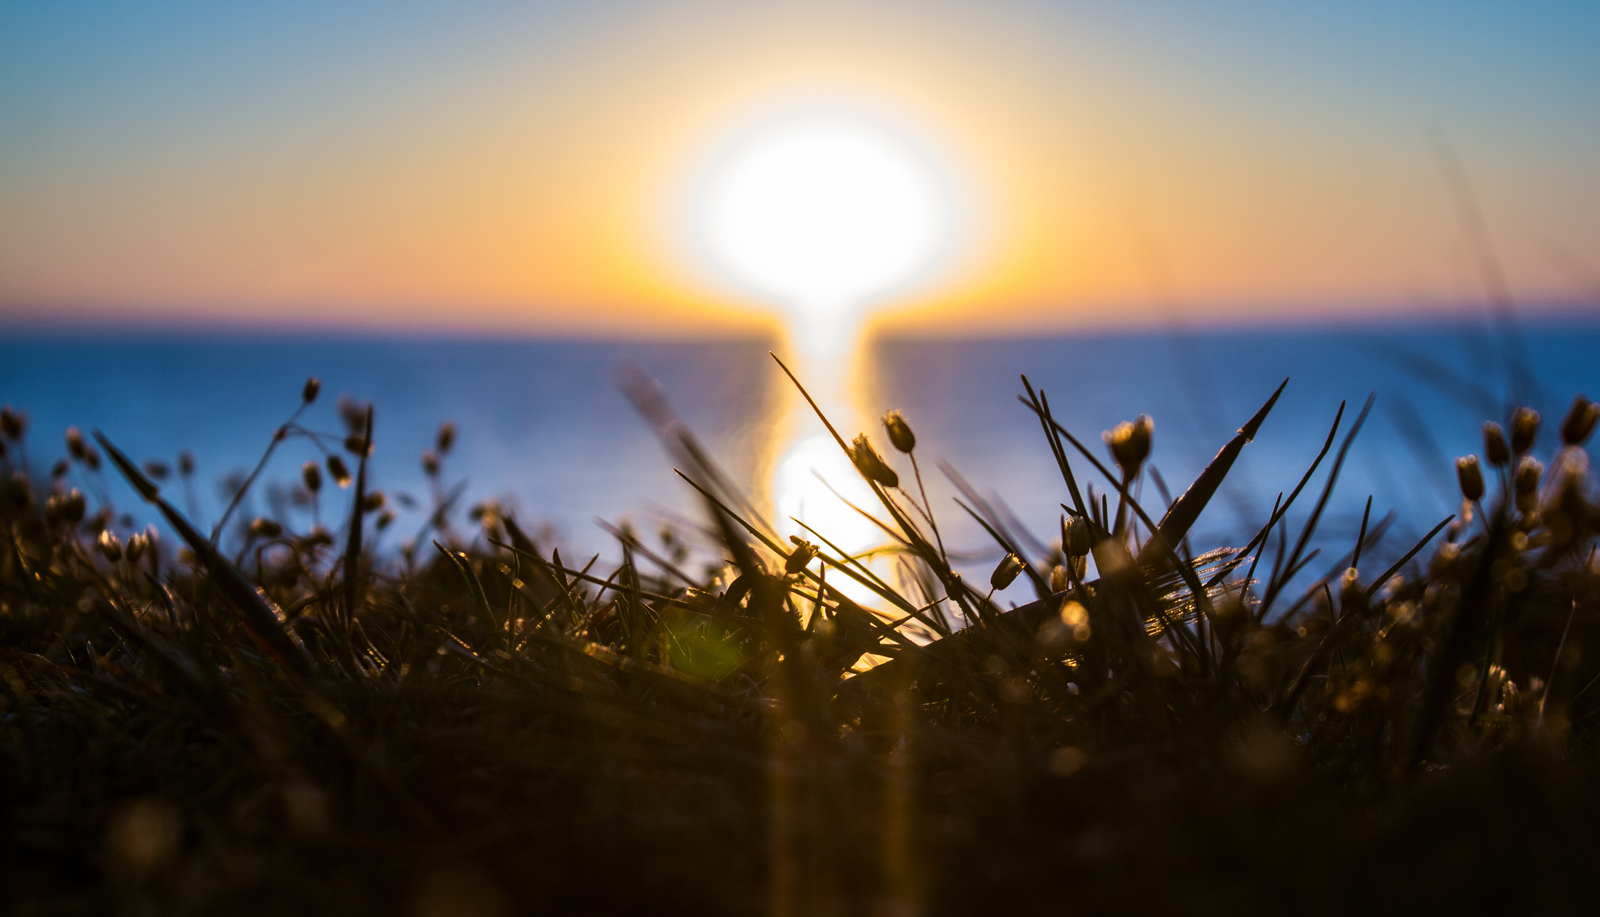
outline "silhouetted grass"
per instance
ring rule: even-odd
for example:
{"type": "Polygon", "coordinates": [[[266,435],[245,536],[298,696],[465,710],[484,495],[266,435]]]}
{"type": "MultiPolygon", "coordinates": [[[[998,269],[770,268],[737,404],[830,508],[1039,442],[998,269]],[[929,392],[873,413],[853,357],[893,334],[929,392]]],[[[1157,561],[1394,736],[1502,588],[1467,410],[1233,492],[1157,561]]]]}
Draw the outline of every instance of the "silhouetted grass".
{"type": "Polygon", "coordinates": [[[10,913],[464,914],[654,912],[779,914],[1557,912],[1593,899],[1588,872],[1600,856],[1600,771],[1595,766],[1600,670],[1600,570],[1594,562],[1597,511],[1584,448],[1598,410],[1578,398],[1547,468],[1530,455],[1539,418],[1522,410],[1487,430],[1484,458],[1457,463],[1464,507],[1415,545],[1385,547],[1373,519],[1321,580],[1307,574],[1316,527],[1366,407],[1347,425],[1341,411],[1301,482],[1239,546],[1191,546],[1190,529],[1276,402],[1273,392],[1189,489],[1159,513],[1134,498],[1152,443],[1143,419],[1118,426],[1093,448],[1054,420],[1046,394],[1022,385],[1061,476],[1062,538],[1047,556],[1029,556],[1005,519],[964,487],[963,505],[1006,552],[987,583],[969,581],[949,558],[922,487],[911,417],[886,416],[887,454],[846,430],[834,434],[871,488],[894,565],[848,557],[818,531],[813,541],[779,539],[643,382],[630,392],[705,503],[704,529],[665,534],[658,548],[619,527],[615,557],[571,562],[490,503],[473,507],[471,531],[443,468],[456,436],[448,423],[424,458],[434,506],[406,551],[374,553],[372,535],[395,520],[366,473],[375,430],[371,406],[343,404],[343,439],[286,422],[271,442],[305,436],[327,454],[300,470],[300,496],[334,529],[286,518],[228,522],[271,450],[208,535],[166,498],[164,465],[137,466],[103,436],[68,435],[69,460],[40,476],[21,414],[4,413],[0,525],[0,781],[4,810],[3,894],[10,913]],[[166,519],[172,537],[127,531],[109,502],[101,472],[119,474],[166,519]],[[1003,609],[992,595],[1025,577],[1038,601],[1003,609]],[[877,597],[869,609],[838,590],[845,579],[877,597]],[[1297,530],[1288,512],[1314,504],[1297,530]]]}

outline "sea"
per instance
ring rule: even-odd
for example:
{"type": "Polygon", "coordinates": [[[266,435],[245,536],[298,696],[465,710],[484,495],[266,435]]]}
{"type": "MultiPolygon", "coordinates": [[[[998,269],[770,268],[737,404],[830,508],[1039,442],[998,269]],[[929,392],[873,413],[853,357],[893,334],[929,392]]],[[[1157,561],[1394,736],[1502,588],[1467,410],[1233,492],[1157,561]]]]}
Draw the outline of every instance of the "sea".
{"type": "MultiPolygon", "coordinates": [[[[442,458],[441,489],[462,488],[448,519],[460,534],[474,531],[470,509],[492,500],[568,557],[613,559],[620,553],[606,526],[626,523],[650,541],[665,527],[688,533],[703,522],[696,496],[674,472],[675,460],[624,393],[624,380],[649,377],[704,448],[760,504],[774,460],[776,410],[791,386],[768,355],[778,344],[760,339],[692,342],[282,333],[98,334],[80,329],[8,331],[0,342],[0,400],[30,418],[23,456],[37,478],[66,453],[66,430],[99,431],[133,459],[176,465],[182,452],[194,457],[192,478],[168,477],[164,490],[205,530],[218,519],[234,484],[256,466],[277,428],[296,412],[307,377],[321,379],[321,395],[297,418],[297,428],[326,436],[292,436],[280,443],[237,515],[285,514],[296,529],[313,525],[313,509],[294,494],[302,465],[338,448],[346,431],[337,406],[340,396],[375,406],[371,478],[397,515],[378,545],[395,551],[419,533],[437,495],[420,462],[445,420],[455,424],[455,444],[442,458]]],[[[1278,495],[1291,491],[1324,444],[1342,404],[1340,442],[1371,397],[1371,408],[1343,463],[1316,541],[1330,564],[1354,542],[1369,497],[1373,522],[1393,513],[1378,560],[1397,556],[1460,505],[1453,459],[1482,450],[1481,425],[1527,403],[1546,417],[1537,452],[1548,459],[1560,420],[1575,393],[1600,396],[1600,315],[1524,321],[1516,330],[1481,322],[1336,324],[1254,328],[1173,329],[995,339],[881,339],[866,346],[861,362],[864,411],[900,410],[917,434],[917,454],[934,512],[950,548],[985,575],[997,556],[990,539],[958,503],[957,476],[1030,546],[1053,541],[1067,492],[1036,417],[1018,400],[1023,376],[1048,395],[1055,418],[1104,459],[1101,432],[1145,412],[1155,420],[1151,466],[1138,497],[1155,511],[1180,491],[1287,378],[1283,394],[1194,532],[1195,548],[1243,544],[1264,523],[1278,495]]],[[[66,480],[140,525],[158,518],[107,465],[97,475],[74,465],[66,480]]],[[[1288,516],[1292,533],[1312,509],[1333,465],[1331,453],[1288,516]]],[[[347,511],[338,491],[326,485],[315,516],[334,530],[347,511]]],[[[1073,455],[1080,479],[1096,479],[1086,462],[1073,455]]]]}

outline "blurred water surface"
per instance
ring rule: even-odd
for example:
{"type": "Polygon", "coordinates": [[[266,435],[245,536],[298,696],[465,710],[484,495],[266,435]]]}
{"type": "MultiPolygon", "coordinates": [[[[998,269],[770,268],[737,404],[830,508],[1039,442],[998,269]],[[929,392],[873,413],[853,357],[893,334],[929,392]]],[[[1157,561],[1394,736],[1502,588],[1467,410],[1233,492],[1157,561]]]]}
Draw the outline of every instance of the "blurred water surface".
{"type": "MultiPolygon", "coordinates": [[[[253,466],[274,429],[294,409],[305,377],[320,376],[324,393],[303,421],[311,428],[343,435],[334,402],[341,393],[377,403],[373,485],[426,503],[428,488],[417,459],[444,418],[458,423],[458,443],[446,463],[446,478],[468,480],[457,524],[474,501],[497,497],[577,551],[614,553],[596,518],[654,526],[667,514],[693,515],[694,505],[654,436],[616,387],[619,370],[636,365],[658,380],[682,417],[738,479],[760,492],[771,461],[771,421],[780,378],[767,356],[769,342],[662,343],[528,340],[441,340],[243,335],[163,339],[75,334],[14,334],[0,345],[0,399],[31,414],[28,457],[37,475],[63,453],[66,427],[100,428],[134,458],[172,461],[185,449],[197,459],[195,498],[207,527],[223,507],[221,479],[253,466]]],[[[1198,525],[1199,543],[1241,542],[1263,522],[1277,492],[1290,490],[1319,448],[1341,400],[1348,400],[1346,428],[1370,392],[1378,397],[1353,448],[1325,523],[1329,537],[1353,539],[1363,501],[1372,495],[1375,518],[1392,509],[1401,515],[1390,543],[1395,553],[1457,506],[1451,458],[1480,449],[1481,421],[1502,416],[1515,390],[1547,416],[1545,450],[1574,392],[1600,395],[1600,321],[1567,319],[1526,327],[1520,348],[1475,328],[1403,326],[1116,334],[973,341],[883,340],[869,350],[866,409],[900,408],[917,431],[925,475],[950,537],[964,548],[984,548],[981,533],[950,500],[953,490],[931,460],[944,458],[981,492],[996,497],[1043,541],[1050,541],[1065,491],[1035,419],[1017,400],[1020,372],[1048,393],[1058,418],[1095,450],[1102,430],[1144,411],[1155,418],[1154,466],[1177,493],[1286,376],[1292,381],[1224,492],[1198,525]]],[[[291,439],[274,458],[265,479],[291,485],[302,462],[320,455],[310,443],[291,439]]],[[[148,518],[121,481],[107,481],[120,509],[148,518]]],[[[385,536],[392,545],[415,531],[421,517],[411,511],[385,536]]],[[[1303,518],[1324,478],[1320,472],[1291,519],[1303,518]]],[[[1153,484],[1145,484],[1144,502],[1161,507],[1153,484]]],[[[265,487],[249,511],[264,509],[265,487]]]]}

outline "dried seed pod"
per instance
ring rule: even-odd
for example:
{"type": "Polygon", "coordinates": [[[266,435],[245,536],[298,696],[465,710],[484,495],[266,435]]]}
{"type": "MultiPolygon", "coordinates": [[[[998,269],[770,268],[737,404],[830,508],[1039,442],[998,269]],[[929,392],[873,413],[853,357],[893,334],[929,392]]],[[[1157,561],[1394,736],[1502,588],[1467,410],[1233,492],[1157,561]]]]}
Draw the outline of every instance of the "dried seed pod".
{"type": "Polygon", "coordinates": [[[1511,447],[1513,454],[1520,456],[1528,451],[1532,446],[1536,437],[1540,421],[1540,414],[1531,408],[1519,407],[1511,415],[1511,447]]]}
{"type": "Polygon", "coordinates": [[[276,537],[282,533],[282,526],[277,522],[265,517],[256,517],[251,523],[249,527],[251,534],[262,537],[271,538],[276,537]]]}
{"type": "Polygon", "coordinates": [[[86,454],[87,444],[81,432],[76,426],[66,429],[65,439],[68,452],[74,459],[83,460],[86,454]]]}
{"type": "Polygon", "coordinates": [[[68,460],[63,458],[58,460],[51,466],[50,475],[52,479],[59,479],[65,477],[70,469],[70,464],[68,460]]]}
{"type": "Polygon", "coordinates": [[[378,517],[375,524],[378,530],[382,531],[386,529],[392,524],[396,517],[394,512],[389,510],[384,510],[378,517]]]}
{"type": "Polygon", "coordinates": [[[342,459],[337,455],[328,455],[326,462],[326,466],[330,475],[336,484],[341,488],[347,487],[351,482],[351,474],[342,459]]]}
{"type": "Polygon", "coordinates": [[[882,421],[892,445],[903,453],[909,454],[915,449],[916,439],[914,433],[898,410],[891,410],[884,414],[882,421]]]}
{"type": "Polygon", "coordinates": [[[353,434],[346,437],[343,443],[344,448],[351,454],[356,456],[360,456],[365,452],[370,455],[371,445],[362,434],[353,434]]]}
{"type": "Polygon", "coordinates": [[[1485,491],[1485,486],[1478,458],[1473,454],[1456,459],[1456,468],[1461,491],[1466,500],[1476,502],[1482,499],[1485,491]]]}
{"type": "Polygon", "coordinates": [[[169,465],[163,461],[155,460],[145,461],[142,467],[145,474],[152,479],[158,481],[165,480],[170,474],[171,470],[169,465]]]}
{"type": "Polygon", "coordinates": [[[137,563],[150,543],[147,535],[140,533],[135,533],[129,537],[125,545],[125,554],[130,563],[137,563]]]}
{"type": "Polygon", "coordinates": [[[1153,418],[1141,413],[1136,420],[1131,422],[1125,421],[1102,434],[1102,439],[1109,447],[1115,461],[1126,477],[1131,478],[1135,476],[1150,452],[1153,429],[1153,418]]]}
{"type": "Polygon", "coordinates": [[[439,455],[443,456],[450,451],[456,436],[457,428],[453,421],[446,420],[440,425],[436,437],[436,449],[439,455]]]}
{"type": "Polygon", "coordinates": [[[1066,591],[1069,587],[1069,580],[1067,570],[1062,565],[1056,565],[1051,568],[1049,581],[1052,594],[1057,594],[1066,591]]]}
{"type": "Polygon", "coordinates": [[[787,557],[785,564],[785,573],[789,575],[800,573],[819,553],[819,549],[814,545],[796,536],[791,536],[791,540],[796,546],[792,553],[787,557]]]}
{"type": "Polygon", "coordinates": [[[439,460],[437,455],[432,449],[422,451],[421,458],[421,466],[427,476],[432,477],[436,476],[439,472],[439,460]]]}
{"type": "Polygon", "coordinates": [[[1580,445],[1587,440],[1600,420],[1600,406],[1592,402],[1580,393],[1575,398],[1562,424],[1561,431],[1563,442],[1570,446],[1580,445]]]}
{"type": "Polygon", "coordinates": [[[864,477],[886,488],[898,487],[898,475],[882,459],[874,450],[865,434],[860,434],[854,440],[850,454],[853,464],[864,477]]]}
{"type": "Polygon", "coordinates": [[[308,378],[303,387],[302,392],[303,403],[308,404],[312,403],[317,397],[320,391],[321,383],[319,378],[313,376],[308,378]]]}
{"type": "Polygon", "coordinates": [[[102,459],[100,453],[91,445],[87,445],[85,451],[83,461],[86,467],[92,471],[99,471],[102,459]]]}
{"type": "Polygon", "coordinates": [[[990,578],[991,586],[998,591],[1006,588],[1013,583],[1026,566],[1023,562],[1015,553],[1008,553],[999,563],[992,573],[990,578]]]}
{"type": "Polygon", "coordinates": [[[313,494],[319,493],[322,484],[322,477],[320,467],[315,461],[306,461],[302,467],[302,479],[307,490],[313,494]]]}
{"type": "Polygon", "coordinates": [[[363,502],[363,511],[368,513],[377,511],[383,508],[386,504],[386,498],[384,493],[380,490],[375,490],[365,495],[363,502]]]}
{"type": "Polygon", "coordinates": [[[97,547],[107,560],[114,563],[121,559],[123,553],[121,544],[116,535],[109,528],[101,531],[97,541],[97,547]]]}
{"type": "Polygon", "coordinates": [[[358,434],[364,431],[366,421],[367,407],[346,393],[341,395],[337,402],[337,409],[349,434],[358,434]]]}
{"type": "Polygon", "coordinates": [[[191,452],[185,451],[180,453],[178,460],[178,467],[180,475],[187,477],[191,476],[195,470],[195,460],[191,452]]]}
{"type": "Polygon", "coordinates": [[[1063,515],[1061,527],[1063,553],[1069,557],[1083,557],[1091,551],[1091,535],[1089,522],[1085,517],[1063,515]]]}
{"type": "Polygon", "coordinates": [[[0,407],[0,432],[12,440],[20,440],[26,431],[27,421],[27,414],[20,412],[15,412],[10,406],[0,407]]]}
{"type": "Polygon", "coordinates": [[[1502,467],[1508,464],[1511,458],[1511,452],[1503,430],[1499,424],[1492,422],[1486,422],[1483,426],[1485,445],[1485,457],[1491,466],[1502,467]]]}
{"type": "Polygon", "coordinates": [[[1514,483],[1516,505],[1519,511],[1526,513],[1534,511],[1538,504],[1538,489],[1544,470],[1543,464],[1531,456],[1523,456],[1517,466],[1514,483]]]}

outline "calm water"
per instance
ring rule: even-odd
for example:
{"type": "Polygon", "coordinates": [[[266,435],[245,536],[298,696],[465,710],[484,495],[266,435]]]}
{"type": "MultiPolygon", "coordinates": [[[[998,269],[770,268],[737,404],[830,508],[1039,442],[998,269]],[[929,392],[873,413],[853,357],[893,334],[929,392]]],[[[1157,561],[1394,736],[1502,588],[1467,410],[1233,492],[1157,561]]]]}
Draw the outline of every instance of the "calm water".
{"type": "MultiPolygon", "coordinates": [[[[135,459],[172,459],[185,448],[197,457],[199,515],[208,526],[223,505],[218,484],[228,473],[252,467],[275,427],[294,409],[305,377],[321,376],[325,393],[305,418],[313,430],[340,431],[335,402],[340,392],[375,401],[378,448],[373,458],[374,486],[423,497],[428,490],[417,460],[441,419],[453,419],[461,431],[446,476],[469,481],[463,508],[490,496],[543,523],[575,551],[607,551],[609,542],[593,520],[629,518],[644,527],[693,507],[667,456],[615,385],[621,367],[637,365],[659,381],[682,416],[736,476],[751,482],[761,474],[777,377],[762,341],[689,344],[234,336],[162,340],[14,334],[0,345],[0,400],[30,413],[29,457],[37,473],[64,452],[62,433],[70,425],[101,429],[135,459]]],[[[1087,442],[1118,421],[1146,411],[1156,418],[1154,463],[1177,492],[1286,376],[1291,385],[1234,473],[1236,483],[1201,521],[1202,534],[1240,542],[1261,523],[1277,491],[1290,489],[1319,447],[1341,399],[1351,401],[1346,423],[1370,392],[1378,399],[1341,478],[1327,530],[1353,539],[1362,501],[1373,495],[1375,516],[1394,508],[1402,515],[1392,540],[1395,552],[1457,506],[1451,457],[1479,449],[1480,422],[1503,414],[1512,374],[1496,338],[1472,329],[1391,326],[1258,332],[1216,331],[1184,337],[1161,333],[980,341],[886,341],[872,349],[873,408],[900,407],[918,432],[920,455],[945,458],[980,490],[994,495],[1045,541],[1052,534],[1064,491],[1033,416],[1015,401],[1021,372],[1048,392],[1059,419],[1087,442]]],[[[1554,426],[1575,391],[1600,396],[1600,321],[1567,321],[1530,326],[1525,336],[1533,402],[1554,426]]],[[[936,470],[928,480],[958,542],[981,548],[982,538],[948,499],[951,489],[936,470]]],[[[289,441],[269,466],[268,479],[287,483],[316,451],[308,442],[289,441]]],[[[109,490],[121,508],[139,513],[132,491],[113,480],[109,490]]],[[[408,513],[389,537],[392,544],[414,529],[419,517],[408,513]]]]}

